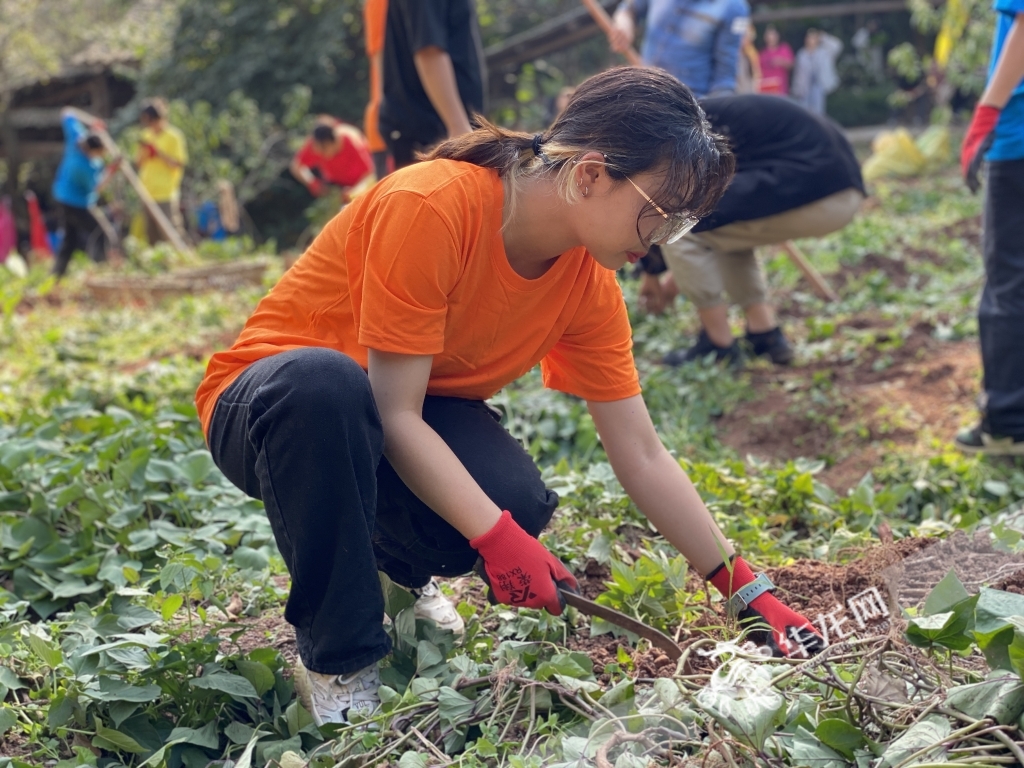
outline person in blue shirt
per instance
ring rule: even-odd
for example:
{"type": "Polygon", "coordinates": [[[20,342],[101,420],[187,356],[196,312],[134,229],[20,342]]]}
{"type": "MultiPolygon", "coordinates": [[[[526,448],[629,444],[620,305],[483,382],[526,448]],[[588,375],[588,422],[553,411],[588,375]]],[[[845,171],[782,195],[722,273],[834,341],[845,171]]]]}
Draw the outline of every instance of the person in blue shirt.
{"type": "Polygon", "coordinates": [[[978,191],[982,167],[987,165],[986,190],[983,219],[983,255],[986,279],[978,310],[979,332],[983,372],[980,422],[957,435],[954,443],[963,451],[1007,455],[1024,455],[1024,345],[1020,342],[1024,320],[1024,134],[1024,0],[994,0],[997,17],[987,86],[977,105],[962,145],[961,168],[970,190],[978,191]]]}
{"type": "MultiPolygon", "coordinates": [[[[65,274],[73,254],[78,248],[85,250],[89,234],[99,225],[88,209],[95,205],[104,180],[105,161],[103,143],[97,134],[89,130],[103,127],[101,120],[88,128],[69,108],[61,112],[61,119],[65,141],[64,153],[52,189],[53,198],[59,203],[61,221],[64,231],[63,243],[54,261],[53,273],[59,278],[65,274]]],[[[105,253],[92,255],[98,261],[105,259],[105,253]]]]}
{"type": "Polygon", "coordinates": [[[645,64],[664,69],[688,86],[698,98],[710,95],[726,95],[735,91],[740,50],[749,22],[750,10],[747,0],[622,0],[614,15],[614,31],[608,36],[613,49],[620,53],[634,43],[636,22],[646,19],[646,31],[640,55],[645,64]]]}

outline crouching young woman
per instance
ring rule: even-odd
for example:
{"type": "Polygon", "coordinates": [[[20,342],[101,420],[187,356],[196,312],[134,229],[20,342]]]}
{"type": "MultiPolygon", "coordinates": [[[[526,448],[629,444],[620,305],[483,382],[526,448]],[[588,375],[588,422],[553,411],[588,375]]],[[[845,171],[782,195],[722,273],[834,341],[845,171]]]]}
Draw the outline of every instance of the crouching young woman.
{"type": "Polygon", "coordinates": [[[556,583],[576,580],[537,540],[558,503],[529,456],[500,424],[485,400],[540,362],[545,386],[585,399],[613,468],[632,499],[662,535],[727,597],[741,593],[743,614],[772,627],[764,639],[789,654],[797,647],[794,633],[812,633],[808,620],[782,605],[740,557],[724,565],[721,553],[735,555],[684,472],[660,442],[643,401],[631,351],[631,329],[614,270],[641,257],[652,243],[672,243],[715,207],[733,172],[733,159],[687,88],[659,69],[620,68],[592,77],[579,87],[557,122],[537,136],[509,132],[484,122],[473,133],[442,143],[426,161],[390,175],[338,215],[258,306],[232,348],[214,355],[195,399],[213,457],[228,479],[263,503],[293,582],[285,615],[296,631],[301,667],[296,671],[318,724],[346,721],[349,710],[372,710],[377,704],[378,663],[390,651],[377,570],[409,589],[425,588],[433,577],[466,574],[481,557],[496,599],[508,604],[562,611],[556,583]]]}

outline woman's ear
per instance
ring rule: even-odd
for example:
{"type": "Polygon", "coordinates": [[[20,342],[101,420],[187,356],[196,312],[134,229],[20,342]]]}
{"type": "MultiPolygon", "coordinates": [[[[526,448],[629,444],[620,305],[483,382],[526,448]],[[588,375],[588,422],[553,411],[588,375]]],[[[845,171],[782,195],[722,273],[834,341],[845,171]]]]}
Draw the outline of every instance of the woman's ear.
{"type": "Polygon", "coordinates": [[[576,161],[578,168],[575,175],[577,184],[585,188],[594,188],[599,179],[608,177],[605,171],[606,158],[602,153],[594,151],[589,151],[576,161]]]}

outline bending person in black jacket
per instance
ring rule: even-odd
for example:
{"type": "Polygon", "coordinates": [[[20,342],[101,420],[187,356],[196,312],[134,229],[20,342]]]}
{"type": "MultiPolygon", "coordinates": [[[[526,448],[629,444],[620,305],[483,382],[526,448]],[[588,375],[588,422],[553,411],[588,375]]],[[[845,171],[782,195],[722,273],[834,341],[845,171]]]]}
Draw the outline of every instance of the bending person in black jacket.
{"type": "Polygon", "coordinates": [[[743,356],[730,328],[724,294],[743,309],[747,320],[747,338],[754,356],[767,355],[777,364],[788,364],[794,356],[769,301],[764,273],[755,256],[754,248],[797,238],[822,236],[845,227],[854,217],[866,196],[860,170],[852,149],[837,125],[781,97],[759,95],[710,97],[700,101],[713,128],[728,139],[737,161],[735,178],[713,214],[700,222],[688,236],[643,257],[644,275],[640,301],[647,311],[659,314],[679,291],[695,304],[703,327],[694,346],[670,352],[663,361],[673,366],[715,353],[717,359],[738,364],[743,356]],[[671,271],[659,280],[659,273],[671,271]]]}

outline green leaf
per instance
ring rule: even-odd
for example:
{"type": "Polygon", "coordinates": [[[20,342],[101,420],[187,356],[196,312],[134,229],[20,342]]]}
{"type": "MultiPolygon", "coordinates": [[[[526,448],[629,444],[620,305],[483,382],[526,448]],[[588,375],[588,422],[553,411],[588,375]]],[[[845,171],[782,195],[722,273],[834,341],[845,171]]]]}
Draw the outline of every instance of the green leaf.
{"type": "Polygon", "coordinates": [[[52,591],[52,595],[54,599],[63,599],[86,595],[101,591],[104,587],[102,582],[94,582],[88,585],[83,579],[73,578],[59,583],[52,591]]]}
{"type": "Polygon", "coordinates": [[[28,635],[28,643],[33,652],[51,669],[56,669],[63,661],[63,655],[59,646],[33,633],[28,635]]]}
{"type": "Polygon", "coordinates": [[[385,602],[385,614],[394,621],[400,612],[414,605],[415,599],[411,593],[393,582],[383,571],[378,571],[385,602]]]}
{"type": "Polygon", "coordinates": [[[262,696],[274,686],[275,680],[274,674],[269,667],[261,663],[255,661],[241,660],[236,660],[234,664],[237,671],[247,680],[251,683],[258,696],[262,696]]]}
{"type": "Polygon", "coordinates": [[[310,713],[295,699],[288,707],[285,712],[285,719],[290,737],[294,737],[307,728],[315,723],[310,713]]]}
{"type": "MultiPolygon", "coordinates": [[[[399,693],[389,686],[385,685],[381,685],[378,690],[378,694],[385,712],[390,711],[402,698],[399,693]]],[[[415,683],[419,679],[412,681],[415,683]]]]}
{"type": "Polygon", "coordinates": [[[174,593],[167,596],[162,602],[160,610],[161,615],[164,621],[169,621],[184,603],[184,598],[182,594],[178,593],[174,593]]]}
{"type": "Polygon", "coordinates": [[[443,663],[444,659],[443,655],[436,645],[425,640],[420,640],[417,645],[417,672],[420,673],[438,664],[443,663]]]}
{"type": "Polygon", "coordinates": [[[612,541],[609,535],[603,532],[595,535],[588,548],[587,553],[587,557],[593,559],[599,563],[607,565],[611,563],[612,559],[612,541]]]}
{"type": "Polygon", "coordinates": [[[785,704],[785,700],[771,685],[771,671],[765,666],[741,660],[724,664],[717,668],[706,686],[698,692],[696,699],[698,704],[735,737],[757,750],[761,750],[774,722],[775,717],[785,704]]]}
{"type": "Polygon", "coordinates": [[[146,703],[157,700],[162,692],[158,685],[134,686],[118,679],[105,676],[99,678],[98,688],[92,687],[86,689],[85,694],[91,698],[101,701],[119,701],[139,703],[146,703]]]}
{"type": "Polygon", "coordinates": [[[823,719],[815,730],[815,734],[824,744],[840,753],[849,760],[853,759],[854,750],[863,747],[868,743],[860,729],[839,718],[823,719]]]}
{"type": "Polygon", "coordinates": [[[160,459],[151,459],[146,467],[144,476],[146,481],[152,483],[176,483],[186,479],[185,476],[176,463],[160,459]]]}
{"type": "Polygon", "coordinates": [[[946,749],[940,745],[951,733],[950,720],[937,715],[929,715],[922,720],[914,724],[897,739],[889,744],[879,760],[878,768],[892,768],[919,751],[934,745],[939,745],[919,757],[918,762],[945,762],[946,749]]]}
{"type": "Polygon", "coordinates": [[[217,731],[217,723],[215,720],[198,729],[182,727],[173,728],[167,740],[190,744],[214,750],[219,749],[219,739],[217,731]]]}
{"type": "Polygon", "coordinates": [[[909,620],[906,636],[911,643],[920,647],[930,647],[937,645],[958,650],[963,650],[971,646],[972,640],[966,632],[967,619],[952,611],[920,617],[909,620]]]}
{"type": "Polygon", "coordinates": [[[6,706],[0,705],[0,738],[17,723],[17,716],[15,712],[6,706]]]}
{"type": "Polygon", "coordinates": [[[1024,685],[1019,677],[1001,672],[996,677],[978,683],[953,687],[947,690],[945,704],[975,719],[991,718],[997,723],[1007,725],[1017,720],[1024,711],[1024,685]]]}
{"type": "Polygon", "coordinates": [[[438,699],[438,711],[442,721],[449,725],[457,725],[474,710],[474,702],[448,686],[440,688],[438,699]]]}
{"type": "Polygon", "coordinates": [[[631,700],[635,699],[635,684],[633,680],[627,678],[621,681],[600,696],[600,700],[602,707],[611,708],[631,700]]]}
{"type": "Polygon", "coordinates": [[[251,768],[252,753],[258,740],[263,734],[258,730],[254,731],[244,751],[235,764],[235,768],[251,768]]]}
{"type": "Polygon", "coordinates": [[[181,472],[189,481],[193,485],[198,485],[208,478],[216,469],[214,462],[209,451],[201,449],[190,453],[180,460],[177,465],[181,472]]]}
{"type": "Polygon", "coordinates": [[[974,638],[983,652],[990,667],[994,669],[1014,669],[1009,650],[1015,636],[1014,624],[1009,621],[1012,616],[1024,617],[1024,596],[983,587],[980,591],[974,613],[975,621],[973,632],[974,638]]]}
{"type": "Polygon", "coordinates": [[[157,768],[163,764],[167,750],[171,749],[178,744],[183,742],[179,740],[172,740],[167,742],[144,762],[138,768],[157,768]]]}
{"type": "Polygon", "coordinates": [[[246,568],[256,570],[265,570],[269,565],[269,557],[259,550],[244,546],[240,546],[233,552],[232,557],[233,561],[241,568],[246,568]]]}
{"type": "Polygon", "coordinates": [[[134,702],[116,701],[110,703],[108,711],[115,728],[119,728],[124,721],[139,709],[139,704],[134,702]]]}
{"type": "Polygon", "coordinates": [[[491,742],[485,738],[482,737],[477,739],[474,745],[476,749],[477,754],[485,758],[493,758],[497,757],[498,753],[496,746],[491,742]]]}
{"type": "Polygon", "coordinates": [[[189,679],[189,685],[195,688],[218,691],[239,698],[259,698],[256,690],[250,681],[239,675],[222,672],[218,672],[198,678],[189,679]]]}
{"type": "Polygon", "coordinates": [[[17,690],[27,687],[10,668],[0,665],[0,684],[9,690],[17,690]]]}
{"type": "Polygon", "coordinates": [[[96,729],[96,736],[92,741],[93,745],[99,748],[136,754],[146,753],[148,750],[131,737],[122,732],[104,727],[101,723],[97,722],[96,729]]]}
{"type": "Polygon", "coordinates": [[[428,768],[429,762],[426,755],[413,751],[406,751],[401,757],[398,762],[399,768],[428,768]]]}
{"type": "Polygon", "coordinates": [[[54,729],[61,727],[67,723],[74,711],[74,700],[67,697],[65,693],[60,693],[51,700],[47,713],[47,724],[49,728],[54,729]]]}
{"type": "Polygon", "coordinates": [[[246,744],[253,736],[256,730],[247,725],[237,722],[231,722],[224,730],[225,735],[235,744],[246,744]]]}
{"type": "Polygon", "coordinates": [[[1005,496],[1009,493],[1010,489],[1008,484],[1004,482],[995,480],[991,480],[983,482],[983,489],[988,493],[998,498],[1005,496]]]}
{"type": "Polygon", "coordinates": [[[923,608],[923,615],[927,616],[952,611],[955,606],[971,597],[958,578],[954,569],[950,569],[940,582],[935,586],[926,598],[923,608]]]}
{"type": "Polygon", "coordinates": [[[842,755],[822,743],[814,736],[801,727],[797,727],[797,732],[788,747],[789,752],[793,765],[809,768],[845,768],[846,763],[842,755]]]}

